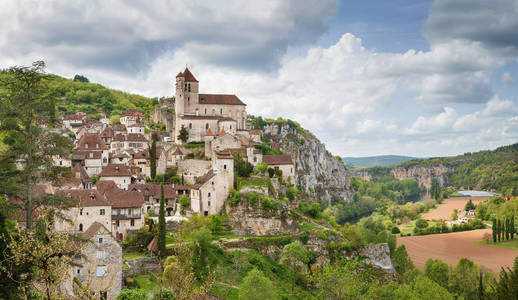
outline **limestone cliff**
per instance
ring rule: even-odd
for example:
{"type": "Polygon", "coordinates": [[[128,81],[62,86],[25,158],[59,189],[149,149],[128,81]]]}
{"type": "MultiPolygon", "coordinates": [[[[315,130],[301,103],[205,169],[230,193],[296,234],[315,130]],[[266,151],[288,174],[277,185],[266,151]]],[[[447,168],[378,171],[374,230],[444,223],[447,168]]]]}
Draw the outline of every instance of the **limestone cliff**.
{"type": "Polygon", "coordinates": [[[341,159],[334,156],[326,150],[325,145],[318,140],[314,135],[303,129],[288,123],[282,123],[274,122],[265,125],[263,129],[263,140],[277,143],[282,151],[291,155],[296,166],[296,180],[301,189],[302,193],[312,199],[316,199],[330,203],[333,201],[347,201],[352,198],[352,193],[350,189],[350,172],[341,159]]]}
{"type": "Polygon", "coordinates": [[[428,189],[432,188],[431,187],[432,179],[436,178],[440,186],[446,186],[448,183],[448,174],[453,171],[453,168],[446,167],[443,165],[439,165],[435,166],[415,166],[406,168],[402,167],[397,167],[392,169],[391,173],[395,178],[399,180],[410,179],[416,179],[420,186],[424,186],[428,189]]]}

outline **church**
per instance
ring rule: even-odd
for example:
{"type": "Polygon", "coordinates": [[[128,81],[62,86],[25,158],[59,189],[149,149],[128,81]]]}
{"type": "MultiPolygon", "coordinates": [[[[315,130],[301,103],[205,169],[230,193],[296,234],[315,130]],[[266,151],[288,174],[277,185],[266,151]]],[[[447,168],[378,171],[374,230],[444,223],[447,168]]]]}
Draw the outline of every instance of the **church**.
{"type": "Polygon", "coordinates": [[[207,131],[218,133],[223,132],[231,134],[246,130],[246,105],[236,95],[222,94],[199,94],[199,82],[190,71],[187,67],[184,72],[180,72],[176,77],[175,126],[175,131],[174,138],[178,144],[183,143],[177,138],[183,125],[189,133],[189,137],[187,142],[196,141],[203,141],[207,131]]]}

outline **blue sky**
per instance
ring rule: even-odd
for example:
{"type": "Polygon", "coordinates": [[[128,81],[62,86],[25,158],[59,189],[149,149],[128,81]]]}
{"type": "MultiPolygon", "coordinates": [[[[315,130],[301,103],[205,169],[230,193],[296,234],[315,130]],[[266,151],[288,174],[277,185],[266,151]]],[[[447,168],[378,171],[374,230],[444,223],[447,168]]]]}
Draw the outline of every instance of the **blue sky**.
{"type": "Polygon", "coordinates": [[[215,1],[190,1],[156,0],[143,3],[135,1],[7,1],[0,13],[0,67],[29,63],[44,58],[50,72],[69,77],[80,74],[107,86],[149,96],[172,96],[174,76],[187,65],[199,79],[201,91],[207,93],[236,93],[247,105],[249,114],[294,119],[316,134],[335,155],[350,156],[398,154],[422,157],[449,155],[492,148],[518,142],[518,0],[350,1],[325,0],[215,1]]]}

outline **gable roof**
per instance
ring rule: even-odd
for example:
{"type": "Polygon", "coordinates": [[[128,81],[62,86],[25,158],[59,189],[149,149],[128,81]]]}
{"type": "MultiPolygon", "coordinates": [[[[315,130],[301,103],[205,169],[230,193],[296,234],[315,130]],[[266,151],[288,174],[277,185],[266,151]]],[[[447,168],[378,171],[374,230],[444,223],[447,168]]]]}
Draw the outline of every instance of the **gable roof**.
{"type": "Polygon", "coordinates": [[[126,140],[129,141],[135,141],[148,142],[148,141],[144,135],[139,133],[129,133],[128,135],[127,133],[126,140]]]}
{"type": "Polygon", "coordinates": [[[83,232],[78,234],[81,237],[85,239],[90,239],[94,237],[101,229],[103,229],[108,233],[111,235],[110,231],[103,225],[101,223],[97,222],[93,222],[88,228],[87,230],[83,232]]]}
{"type": "MultiPolygon", "coordinates": [[[[150,196],[154,196],[152,197],[157,198],[161,197],[160,185],[154,184],[130,184],[128,188],[129,191],[139,192],[143,194],[145,197],[150,196]]],[[[164,185],[164,197],[167,199],[177,198],[178,194],[177,196],[176,189],[171,185],[164,185]]]]}
{"type": "Polygon", "coordinates": [[[179,147],[176,147],[176,150],[171,154],[174,155],[183,155],[183,153],[179,147]]]}
{"type": "Polygon", "coordinates": [[[210,128],[206,131],[205,135],[208,136],[214,136],[214,135],[211,129],[210,128]]]}
{"type": "Polygon", "coordinates": [[[84,133],[79,140],[76,145],[76,149],[83,150],[107,150],[108,148],[105,144],[104,142],[99,135],[100,134],[90,133],[84,133]]]}
{"type": "Polygon", "coordinates": [[[187,67],[186,68],[183,73],[183,77],[184,77],[186,82],[198,82],[198,81],[190,71],[187,67]]]}
{"type": "Polygon", "coordinates": [[[81,164],[77,163],[76,163],[72,169],[71,174],[72,172],[72,177],[79,179],[85,183],[91,183],[92,181],[90,177],[87,173],[86,171],[81,164]]]}
{"type": "Polygon", "coordinates": [[[206,174],[202,176],[197,178],[194,187],[196,189],[198,189],[206,183],[212,178],[213,178],[215,174],[214,173],[212,169],[206,173],[206,174]]]}
{"type": "Polygon", "coordinates": [[[280,165],[293,164],[292,160],[290,155],[263,155],[263,162],[267,164],[268,165],[280,165]]]}
{"type": "Polygon", "coordinates": [[[77,150],[73,152],[72,153],[71,159],[74,160],[96,159],[101,159],[102,157],[102,152],[100,151],[96,151],[90,150],[92,151],[84,150],[77,150]]]}
{"type": "Polygon", "coordinates": [[[107,137],[105,138],[110,138],[114,136],[114,129],[113,131],[112,127],[109,126],[105,128],[100,135],[101,138],[107,137]]]}
{"type": "Polygon", "coordinates": [[[115,182],[112,180],[100,180],[96,182],[95,186],[98,191],[103,194],[110,191],[118,191],[119,189],[115,182]]]}
{"type": "Polygon", "coordinates": [[[84,207],[97,206],[111,206],[106,200],[104,196],[98,191],[94,189],[71,189],[69,190],[61,190],[56,192],[56,194],[72,198],[80,205],[84,207]]]}
{"type": "Polygon", "coordinates": [[[234,105],[241,105],[246,106],[246,104],[241,101],[236,95],[222,94],[199,94],[199,103],[202,104],[213,104],[234,105]]]}
{"type": "Polygon", "coordinates": [[[141,192],[120,190],[118,191],[106,191],[105,195],[108,201],[112,206],[112,208],[128,208],[141,207],[145,203],[144,196],[141,192]]]}
{"type": "Polygon", "coordinates": [[[119,176],[123,177],[127,177],[131,176],[131,173],[128,167],[124,164],[108,164],[107,166],[103,167],[101,172],[98,177],[119,177],[119,176]]]}

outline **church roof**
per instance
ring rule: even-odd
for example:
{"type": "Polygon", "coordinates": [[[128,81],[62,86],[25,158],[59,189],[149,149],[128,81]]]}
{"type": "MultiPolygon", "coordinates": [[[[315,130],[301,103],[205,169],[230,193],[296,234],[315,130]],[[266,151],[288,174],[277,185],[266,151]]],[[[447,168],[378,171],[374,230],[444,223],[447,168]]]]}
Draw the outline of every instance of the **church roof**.
{"type": "Polygon", "coordinates": [[[214,135],[211,129],[210,128],[206,131],[205,135],[208,136],[214,136],[214,135]]]}
{"type": "Polygon", "coordinates": [[[246,104],[241,101],[236,95],[218,94],[199,94],[199,103],[202,104],[213,104],[234,105],[242,105],[246,106],[246,104]]]}
{"type": "Polygon", "coordinates": [[[218,137],[224,136],[226,133],[224,129],[223,129],[218,133],[218,137]]]}
{"type": "Polygon", "coordinates": [[[185,72],[184,70],[183,75],[185,77],[185,81],[188,82],[198,82],[198,81],[186,66],[185,72]]]}

